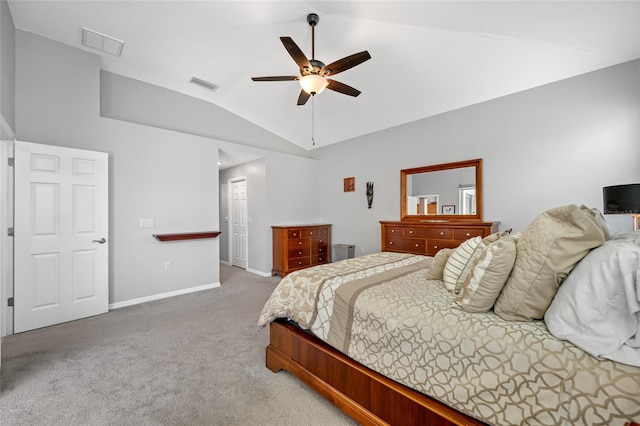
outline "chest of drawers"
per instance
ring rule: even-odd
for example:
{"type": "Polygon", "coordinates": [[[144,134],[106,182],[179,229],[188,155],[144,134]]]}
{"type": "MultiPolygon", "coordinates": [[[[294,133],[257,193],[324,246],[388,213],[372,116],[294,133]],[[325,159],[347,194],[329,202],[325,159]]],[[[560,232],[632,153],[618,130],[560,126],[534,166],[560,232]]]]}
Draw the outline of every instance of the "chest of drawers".
{"type": "Polygon", "coordinates": [[[410,253],[432,256],[442,248],[455,248],[467,239],[477,236],[485,237],[490,234],[498,231],[499,222],[462,222],[393,222],[381,221],[381,250],[386,251],[410,253]]]}
{"type": "Polygon", "coordinates": [[[279,274],[282,278],[293,271],[321,264],[329,263],[331,258],[331,224],[312,224],[310,225],[272,226],[273,254],[273,262],[272,275],[279,274]]]}

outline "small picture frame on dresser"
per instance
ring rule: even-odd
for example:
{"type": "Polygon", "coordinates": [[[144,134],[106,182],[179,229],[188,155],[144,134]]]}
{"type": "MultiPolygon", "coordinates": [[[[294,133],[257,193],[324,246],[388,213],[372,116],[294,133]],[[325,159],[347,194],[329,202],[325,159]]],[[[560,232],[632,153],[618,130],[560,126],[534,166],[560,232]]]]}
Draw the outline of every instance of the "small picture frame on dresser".
{"type": "Polygon", "coordinates": [[[455,214],[455,205],[443,205],[442,208],[442,214],[455,214]]]}

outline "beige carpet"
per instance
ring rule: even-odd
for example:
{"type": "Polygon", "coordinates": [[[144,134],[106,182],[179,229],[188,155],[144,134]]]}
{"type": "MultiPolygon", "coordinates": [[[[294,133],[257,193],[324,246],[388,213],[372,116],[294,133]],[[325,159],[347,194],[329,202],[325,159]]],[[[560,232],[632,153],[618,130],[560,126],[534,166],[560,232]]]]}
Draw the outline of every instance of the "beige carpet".
{"type": "Polygon", "coordinates": [[[297,379],[285,372],[274,374],[264,367],[264,350],[268,342],[268,329],[258,329],[256,322],[261,308],[278,281],[278,277],[263,278],[240,269],[221,265],[221,288],[115,310],[103,315],[7,337],[2,342],[2,360],[0,380],[0,422],[2,426],[21,425],[352,425],[356,423],[297,379]]]}

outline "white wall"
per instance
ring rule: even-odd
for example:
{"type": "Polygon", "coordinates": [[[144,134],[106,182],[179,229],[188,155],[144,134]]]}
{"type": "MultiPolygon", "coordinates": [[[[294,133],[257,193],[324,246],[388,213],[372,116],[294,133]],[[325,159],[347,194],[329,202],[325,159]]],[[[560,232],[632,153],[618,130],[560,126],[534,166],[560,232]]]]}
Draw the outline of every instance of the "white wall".
{"type": "MultiPolygon", "coordinates": [[[[334,223],[333,241],[356,244],[356,254],[380,251],[380,220],[400,220],[400,169],[478,158],[483,158],[484,174],[484,219],[490,221],[501,221],[501,229],[522,230],[540,213],[551,207],[573,203],[586,205],[602,209],[602,186],[640,182],[640,60],[616,66],[418,121],[316,150],[311,154],[319,160],[319,195],[324,220],[334,223]],[[366,181],[375,181],[375,194],[372,210],[367,209],[365,187],[366,181]],[[342,178],[356,176],[356,193],[342,193],[342,178]]],[[[630,217],[606,216],[613,229],[631,230],[630,217]]]]}

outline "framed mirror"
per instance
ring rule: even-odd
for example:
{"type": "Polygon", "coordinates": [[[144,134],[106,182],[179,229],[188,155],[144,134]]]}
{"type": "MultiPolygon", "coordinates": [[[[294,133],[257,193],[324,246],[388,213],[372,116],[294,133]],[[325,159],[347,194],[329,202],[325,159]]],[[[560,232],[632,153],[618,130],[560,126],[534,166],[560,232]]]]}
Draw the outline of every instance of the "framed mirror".
{"type": "Polygon", "coordinates": [[[401,170],[401,221],[429,221],[482,220],[482,159],[464,161],[434,165],[401,170]]]}

